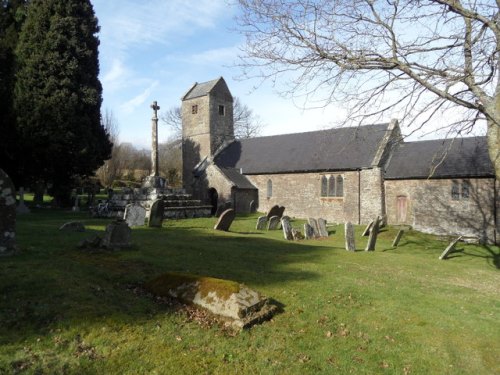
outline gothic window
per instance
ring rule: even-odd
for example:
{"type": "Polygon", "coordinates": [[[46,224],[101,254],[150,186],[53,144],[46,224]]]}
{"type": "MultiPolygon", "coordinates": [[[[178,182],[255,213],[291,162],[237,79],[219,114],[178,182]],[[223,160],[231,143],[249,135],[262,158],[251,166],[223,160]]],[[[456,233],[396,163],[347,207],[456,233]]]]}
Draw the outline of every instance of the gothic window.
{"type": "Polygon", "coordinates": [[[466,180],[464,181],[462,181],[461,192],[461,198],[464,199],[469,199],[470,193],[470,182],[466,180]]]}
{"type": "Polygon", "coordinates": [[[343,197],[343,177],[339,175],[338,175],[336,179],[336,194],[334,194],[338,197],[343,197]]]}
{"type": "Polygon", "coordinates": [[[197,114],[198,112],[198,105],[193,105],[192,108],[192,114],[197,114]]]}
{"type": "Polygon", "coordinates": [[[220,116],[224,116],[225,114],[225,109],[224,105],[219,105],[218,109],[219,113],[220,116]]]}
{"type": "Polygon", "coordinates": [[[272,185],[272,181],[269,179],[267,182],[267,197],[268,199],[272,197],[272,191],[273,187],[272,185]]]}
{"type": "Polygon", "coordinates": [[[452,201],[453,200],[459,200],[460,196],[460,187],[458,181],[454,181],[456,180],[452,181],[451,194],[452,201]]]}
{"type": "Polygon", "coordinates": [[[328,196],[335,196],[335,176],[330,176],[328,179],[328,196]]]}
{"type": "Polygon", "coordinates": [[[321,196],[324,197],[328,196],[328,181],[326,177],[326,176],[323,175],[321,178],[321,196]]]}

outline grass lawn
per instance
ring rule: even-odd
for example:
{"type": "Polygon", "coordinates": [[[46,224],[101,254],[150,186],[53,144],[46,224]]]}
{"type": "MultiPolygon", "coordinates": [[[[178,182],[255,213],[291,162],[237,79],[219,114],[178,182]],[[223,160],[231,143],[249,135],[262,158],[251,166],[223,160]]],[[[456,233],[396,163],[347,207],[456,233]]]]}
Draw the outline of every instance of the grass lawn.
{"type": "MultiPolygon", "coordinates": [[[[397,250],[390,247],[397,228],[383,228],[375,252],[363,252],[366,238],[359,238],[363,228],[357,227],[357,253],[344,251],[343,227],[331,227],[329,239],[294,242],[284,241],[281,231],[255,231],[256,215],[238,217],[228,233],[213,231],[214,219],[197,219],[165,222],[162,229],[133,228],[134,249],[120,251],[92,253],[76,250],[76,243],[102,231],[109,221],[90,218],[84,211],[79,213],[34,209],[32,213],[18,218],[18,242],[23,252],[13,257],[0,259],[0,373],[69,374],[336,374],[500,374],[500,248],[459,244],[449,260],[441,261],[437,258],[448,243],[431,236],[410,232],[404,235],[397,250]],[[216,325],[208,329],[189,317],[132,290],[131,285],[141,284],[166,271],[187,272],[241,282],[282,303],[285,310],[270,321],[233,336],[216,325]],[[88,229],[85,233],[60,233],[57,228],[65,221],[81,219],[88,229]]],[[[291,225],[299,227],[304,221],[294,220],[291,225]]]]}

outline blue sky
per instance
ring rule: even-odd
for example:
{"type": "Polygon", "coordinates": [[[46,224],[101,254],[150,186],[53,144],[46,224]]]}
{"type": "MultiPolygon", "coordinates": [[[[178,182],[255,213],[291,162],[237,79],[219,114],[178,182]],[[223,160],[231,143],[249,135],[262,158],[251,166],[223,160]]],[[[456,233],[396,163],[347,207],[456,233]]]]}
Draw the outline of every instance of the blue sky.
{"type": "MultiPolygon", "coordinates": [[[[283,99],[269,83],[262,84],[257,80],[239,80],[240,68],[235,67],[240,46],[244,43],[244,37],[233,30],[235,26],[234,17],[237,10],[224,0],[91,0],[101,28],[99,35],[100,43],[100,78],[103,85],[103,110],[111,110],[119,126],[119,137],[121,142],[130,142],[139,147],[150,147],[151,140],[150,127],[152,112],[149,106],[155,99],[161,107],[160,113],[173,106],[180,105],[180,97],[195,82],[202,82],[223,76],[233,95],[238,97],[258,115],[264,124],[262,135],[267,135],[308,131],[328,127],[341,111],[333,106],[323,109],[305,111],[288,99],[283,99]]],[[[159,142],[165,141],[172,132],[166,125],[159,123],[159,142]]]]}

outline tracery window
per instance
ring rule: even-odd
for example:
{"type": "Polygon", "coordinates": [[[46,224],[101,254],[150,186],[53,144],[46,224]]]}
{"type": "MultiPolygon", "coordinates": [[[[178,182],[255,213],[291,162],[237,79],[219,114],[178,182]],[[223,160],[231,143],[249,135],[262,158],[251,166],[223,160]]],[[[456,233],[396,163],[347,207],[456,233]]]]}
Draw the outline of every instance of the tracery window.
{"type": "Polygon", "coordinates": [[[326,175],[322,175],[320,181],[321,181],[321,185],[320,189],[321,197],[343,197],[343,184],[344,180],[342,175],[331,175],[327,177],[326,175]]]}

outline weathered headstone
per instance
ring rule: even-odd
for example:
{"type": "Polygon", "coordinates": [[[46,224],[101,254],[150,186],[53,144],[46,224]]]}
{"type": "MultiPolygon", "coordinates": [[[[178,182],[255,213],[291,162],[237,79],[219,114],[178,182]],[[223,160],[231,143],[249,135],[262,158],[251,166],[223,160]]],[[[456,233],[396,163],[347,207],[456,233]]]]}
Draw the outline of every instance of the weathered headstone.
{"type": "Polygon", "coordinates": [[[125,221],[118,219],[107,225],[104,235],[101,242],[101,247],[110,249],[125,248],[131,246],[131,229],[125,221]]]}
{"type": "Polygon", "coordinates": [[[277,212],[277,216],[281,219],[283,216],[285,209],[285,207],[283,206],[279,206],[279,208],[277,212]]]}
{"type": "Polygon", "coordinates": [[[85,227],[83,223],[78,221],[70,221],[72,222],[67,222],[62,225],[59,229],[60,231],[75,232],[83,232],[85,231],[85,227]]]}
{"type": "Polygon", "coordinates": [[[314,237],[318,238],[320,237],[319,232],[318,224],[316,220],[317,219],[312,218],[308,218],[308,222],[309,224],[313,229],[314,233],[314,237]]]}
{"type": "Polygon", "coordinates": [[[374,251],[377,239],[379,228],[380,220],[378,216],[374,221],[372,227],[371,227],[369,236],[365,251],[374,251]]]}
{"type": "Polygon", "coordinates": [[[348,251],[355,251],[355,240],[354,227],[352,223],[350,222],[346,222],[345,225],[345,249],[348,251]]]}
{"type": "Polygon", "coordinates": [[[319,235],[322,237],[328,237],[328,232],[326,228],[326,220],[321,218],[320,217],[317,221],[318,225],[319,235]]]}
{"type": "Polygon", "coordinates": [[[21,187],[19,189],[19,203],[16,209],[16,213],[19,214],[23,214],[30,213],[30,211],[28,207],[26,205],[24,201],[24,189],[25,188],[21,187]]]}
{"type": "Polygon", "coordinates": [[[221,204],[222,205],[218,205],[218,206],[215,213],[215,217],[219,218],[221,214],[226,210],[225,205],[221,204]]]}
{"type": "Polygon", "coordinates": [[[251,213],[255,213],[256,211],[256,204],[255,200],[252,200],[249,205],[249,212],[251,213]]]}
{"type": "Polygon", "coordinates": [[[462,236],[460,236],[450,243],[440,256],[439,259],[442,260],[446,259],[449,254],[454,250],[456,245],[462,238],[462,236]]]}
{"type": "Polygon", "coordinates": [[[306,223],[304,225],[304,235],[306,239],[311,239],[315,238],[314,231],[313,227],[310,224],[306,223]]]}
{"type": "Polygon", "coordinates": [[[164,201],[161,199],[155,199],[151,205],[148,226],[151,227],[161,227],[163,222],[164,214],[164,201]]]}
{"type": "Polygon", "coordinates": [[[257,219],[256,230],[264,230],[266,226],[267,220],[267,216],[261,216],[257,219]]]}
{"type": "Polygon", "coordinates": [[[393,239],[392,247],[397,247],[404,233],[404,230],[402,229],[400,230],[399,230],[394,240],[393,239]]]}
{"type": "Polygon", "coordinates": [[[9,255],[15,252],[16,247],[15,242],[16,207],[16,195],[14,186],[8,175],[0,168],[0,255],[9,255]]]}
{"type": "Polygon", "coordinates": [[[138,203],[131,203],[126,206],[124,214],[124,219],[130,227],[135,226],[143,226],[145,222],[146,213],[146,209],[138,203]]]}
{"type": "Polygon", "coordinates": [[[280,207],[277,205],[276,205],[272,207],[266,215],[268,220],[273,216],[277,216],[281,218],[280,214],[279,216],[280,211],[280,207]]]}
{"type": "Polygon", "coordinates": [[[292,228],[292,236],[293,240],[303,240],[304,238],[304,237],[301,232],[297,229],[296,228],[292,228]]]}
{"type": "Polygon", "coordinates": [[[290,218],[289,220],[288,216],[283,216],[281,220],[284,237],[287,240],[293,240],[292,227],[290,223],[290,218]]]}
{"type": "Polygon", "coordinates": [[[75,212],[81,211],[80,210],[79,205],[79,197],[78,193],[75,197],[74,206],[72,207],[72,211],[75,212]]]}
{"type": "Polygon", "coordinates": [[[374,221],[371,221],[366,227],[362,234],[363,237],[364,235],[364,237],[369,235],[371,229],[374,223],[374,221]]]}
{"type": "Polygon", "coordinates": [[[214,227],[215,230],[226,231],[228,231],[231,225],[234,220],[236,215],[234,210],[232,209],[226,209],[221,215],[219,219],[214,227]]]}
{"type": "Polygon", "coordinates": [[[277,216],[272,216],[269,220],[267,229],[270,230],[276,230],[280,222],[280,218],[277,216]]]}

